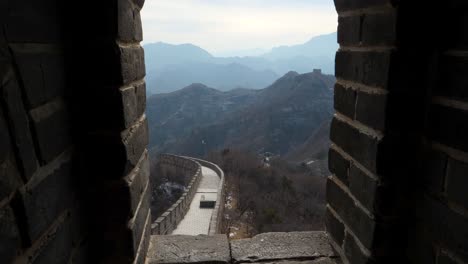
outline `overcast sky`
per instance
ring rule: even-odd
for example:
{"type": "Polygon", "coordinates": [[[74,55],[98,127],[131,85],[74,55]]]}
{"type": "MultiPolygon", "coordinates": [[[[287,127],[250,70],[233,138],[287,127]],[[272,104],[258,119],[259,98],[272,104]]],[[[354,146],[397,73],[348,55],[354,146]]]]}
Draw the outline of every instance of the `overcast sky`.
{"type": "Polygon", "coordinates": [[[307,42],[311,37],[336,31],[337,23],[337,15],[334,7],[333,0],[147,0],[142,11],[144,34],[144,43],[156,42],[160,41],[174,44],[191,43],[202,47],[215,54],[221,54],[233,51],[256,49],[269,49],[276,46],[297,44],[307,42]]]}

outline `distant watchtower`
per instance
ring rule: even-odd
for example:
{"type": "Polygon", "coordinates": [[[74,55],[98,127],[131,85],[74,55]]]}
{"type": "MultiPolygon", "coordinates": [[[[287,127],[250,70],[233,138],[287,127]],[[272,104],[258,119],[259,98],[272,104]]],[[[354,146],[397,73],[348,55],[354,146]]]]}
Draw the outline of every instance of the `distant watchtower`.
{"type": "Polygon", "coordinates": [[[318,74],[322,74],[322,70],[320,69],[313,69],[313,73],[318,74]]]}

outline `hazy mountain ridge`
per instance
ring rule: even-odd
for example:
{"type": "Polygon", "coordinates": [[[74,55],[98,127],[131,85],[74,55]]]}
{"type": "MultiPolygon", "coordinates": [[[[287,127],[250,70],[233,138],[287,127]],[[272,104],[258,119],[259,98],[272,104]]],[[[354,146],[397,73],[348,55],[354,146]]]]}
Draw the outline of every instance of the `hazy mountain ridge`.
{"type": "Polygon", "coordinates": [[[332,87],[335,80],[333,76],[316,73],[299,74],[295,72],[290,72],[263,90],[238,89],[226,92],[219,91],[201,84],[195,84],[175,92],[151,96],[148,100],[147,116],[151,126],[150,147],[159,152],[169,152],[196,156],[203,155],[209,150],[221,149],[227,147],[232,147],[257,152],[269,152],[284,155],[298,148],[326,122],[330,120],[333,113],[332,100],[333,96],[332,87]]]}
{"type": "Polygon", "coordinates": [[[305,43],[299,45],[278,47],[261,56],[236,57],[216,57],[201,48],[191,44],[174,45],[160,42],[145,45],[145,59],[147,67],[147,90],[149,94],[168,92],[180,89],[194,83],[203,83],[221,90],[228,90],[240,87],[255,89],[260,89],[268,85],[287,72],[292,70],[301,73],[309,72],[316,68],[321,68],[325,73],[334,74],[334,57],[338,46],[335,33],[330,34],[316,37],[305,43]]]}

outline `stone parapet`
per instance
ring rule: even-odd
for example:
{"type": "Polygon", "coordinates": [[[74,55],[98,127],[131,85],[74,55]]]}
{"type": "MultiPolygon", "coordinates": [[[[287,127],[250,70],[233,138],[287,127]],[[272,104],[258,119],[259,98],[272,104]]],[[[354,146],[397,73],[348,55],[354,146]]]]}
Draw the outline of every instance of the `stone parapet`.
{"type": "Polygon", "coordinates": [[[184,171],[189,175],[191,179],[187,186],[187,188],[178,200],[152,224],[151,228],[154,235],[166,235],[171,233],[177,226],[184,217],[190,206],[190,204],[194,197],[202,176],[201,164],[196,161],[188,158],[167,154],[163,154],[159,156],[159,164],[175,167],[184,171]]]}

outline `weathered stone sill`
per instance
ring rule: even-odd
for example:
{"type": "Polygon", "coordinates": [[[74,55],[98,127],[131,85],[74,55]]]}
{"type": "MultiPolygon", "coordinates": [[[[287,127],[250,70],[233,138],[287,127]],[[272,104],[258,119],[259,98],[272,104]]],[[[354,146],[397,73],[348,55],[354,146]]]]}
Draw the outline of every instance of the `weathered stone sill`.
{"type": "Polygon", "coordinates": [[[204,235],[194,236],[177,235],[161,236],[152,236],[149,250],[147,256],[147,263],[150,264],[203,263],[218,264],[232,263],[236,264],[247,263],[266,263],[270,264],[274,263],[289,264],[337,264],[341,262],[329,243],[328,235],[324,232],[316,232],[265,233],[249,239],[245,239],[229,241],[225,235],[220,235],[208,236],[204,235]]]}

